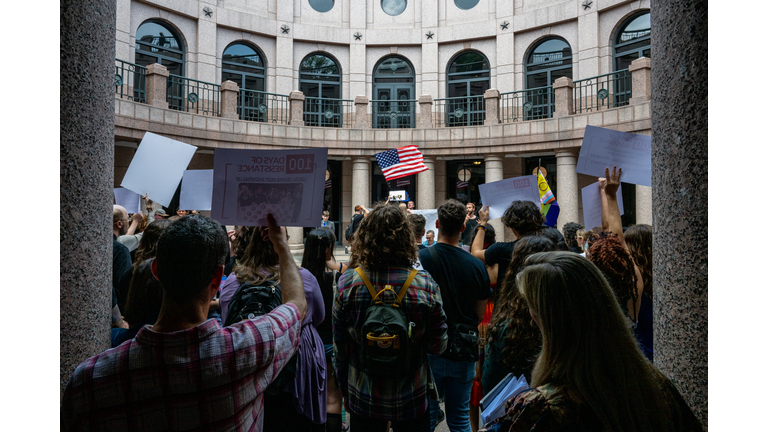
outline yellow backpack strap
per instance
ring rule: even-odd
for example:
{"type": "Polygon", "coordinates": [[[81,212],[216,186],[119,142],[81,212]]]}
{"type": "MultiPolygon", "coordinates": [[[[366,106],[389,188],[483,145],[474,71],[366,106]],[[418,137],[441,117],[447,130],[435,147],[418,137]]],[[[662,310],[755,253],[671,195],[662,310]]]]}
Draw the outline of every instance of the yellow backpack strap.
{"type": "Polygon", "coordinates": [[[375,300],[377,296],[377,294],[367,276],[361,267],[357,267],[355,270],[360,276],[367,288],[373,299],[375,300]]]}
{"type": "Polygon", "coordinates": [[[404,284],[399,293],[394,304],[398,307],[400,305],[410,285],[415,277],[417,273],[417,269],[412,269],[404,284]]]}

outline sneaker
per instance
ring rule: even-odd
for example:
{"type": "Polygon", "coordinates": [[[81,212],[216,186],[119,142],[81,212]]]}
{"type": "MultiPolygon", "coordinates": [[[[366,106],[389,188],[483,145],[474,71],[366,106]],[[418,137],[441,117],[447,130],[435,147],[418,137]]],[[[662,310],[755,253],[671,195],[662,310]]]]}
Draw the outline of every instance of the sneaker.
{"type": "Polygon", "coordinates": [[[437,419],[436,425],[440,424],[441,422],[445,420],[445,414],[443,410],[441,409],[439,409],[437,419]]]}
{"type": "Polygon", "coordinates": [[[341,427],[342,432],[347,432],[349,430],[349,426],[346,422],[342,422],[342,429],[341,427]]]}

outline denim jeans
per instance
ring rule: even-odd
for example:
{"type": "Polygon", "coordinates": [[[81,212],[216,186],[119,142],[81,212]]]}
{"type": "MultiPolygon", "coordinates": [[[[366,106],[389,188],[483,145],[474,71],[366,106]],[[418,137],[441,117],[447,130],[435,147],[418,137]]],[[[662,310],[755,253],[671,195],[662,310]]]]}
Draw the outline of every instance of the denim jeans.
{"type": "MultiPolygon", "coordinates": [[[[472,432],[469,420],[469,406],[472,385],[475,374],[475,362],[467,361],[451,361],[438,356],[428,355],[428,359],[438,391],[445,401],[445,411],[446,421],[451,432],[472,432]]],[[[430,431],[434,431],[437,421],[439,406],[437,401],[430,399],[430,431]]]]}

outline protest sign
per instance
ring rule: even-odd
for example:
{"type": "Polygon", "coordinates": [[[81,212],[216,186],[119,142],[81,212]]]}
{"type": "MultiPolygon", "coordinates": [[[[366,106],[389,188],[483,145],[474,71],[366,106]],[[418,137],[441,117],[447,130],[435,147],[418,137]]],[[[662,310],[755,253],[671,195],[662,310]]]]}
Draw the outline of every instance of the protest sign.
{"type": "Polygon", "coordinates": [[[586,126],[583,140],[575,172],[598,177],[605,177],[605,169],[615,167],[622,169],[622,182],[646,186],[651,186],[651,137],[618,131],[592,126],[586,126]]]}
{"type": "Polygon", "coordinates": [[[437,240],[438,234],[438,230],[436,226],[437,218],[437,209],[428,209],[426,210],[412,210],[412,214],[419,214],[425,217],[426,221],[425,228],[425,235],[420,238],[418,242],[423,243],[426,239],[426,232],[430,230],[434,231],[435,235],[435,241],[437,240]]]}
{"type": "Polygon", "coordinates": [[[129,214],[141,213],[141,197],[136,193],[128,189],[124,188],[114,188],[113,192],[115,199],[115,203],[125,208],[129,214]]]}
{"type": "Polygon", "coordinates": [[[189,210],[207,211],[211,209],[211,205],[213,181],[213,170],[186,170],[183,175],[180,192],[180,201],[179,205],[180,209],[189,210]]]}
{"type": "Polygon", "coordinates": [[[501,217],[505,211],[513,201],[520,200],[525,200],[534,202],[540,207],[540,200],[536,175],[525,176],[517,177],[479,185],[479,190],[482,200],[483,206],[488,206],[490,210],[489,218],[493,219],[501,217]]]}
{"type": "Polygon", "coordinates": [[[321,219],[327,162],[327,148],[315,148],[299,150],[258,150],[216,149],[214,155],[213,196],[211,207],[211,217],[224,225],[267,226],[266,215],[271,212],[279,225],[297,227],[315,227],[321,219]]]}
{"type": "Polygon", "coordinates": [[[196,150],[196,147],[151,133],[146,132],[133,158],[121,183],[122,187],[129,189],[141,196],[148,194],[150,199],[167,207],[172,199],[186,169],[196,150]]]}
{"type": "MultiPolygon", "coordinates": [[[[586,230],[590,230],[596,227],[602,227],[602,218],[601,196],[599,188],[599,183],[596,182],[586,187],[581,190],[582,196],[582,201],[584,220],[584,226],[586,230]]],[[[617,193],[617,198],[620,214],[623,216],[624,212],[622,194],[622,189],[620,184],[617,193]]]]}
{"type": "Polygon", "coordinates": [[[390,191],[388,201],[406,201],[409,199],[408,196],[407,191],[390,191]]]}

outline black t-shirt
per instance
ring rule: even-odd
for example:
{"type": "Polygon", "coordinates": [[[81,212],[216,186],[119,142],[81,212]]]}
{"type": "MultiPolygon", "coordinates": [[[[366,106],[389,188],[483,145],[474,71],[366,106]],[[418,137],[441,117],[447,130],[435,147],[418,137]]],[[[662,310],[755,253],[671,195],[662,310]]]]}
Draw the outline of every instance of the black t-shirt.
{"type": "Polygon", "coordinates": [[[428,247],[424,245],[420,243],[420,244],[417,245],[418,249],[418,250],[422,250],[427,248],[428,247]]]}
{"type": "Polygon", "coordinates": [[[474,229],[478,225],[477,218],[475,218],[467,221],[465,225],[465,229],[462,234],[461,240],[464,245],[468,245],[471,240],[472,233],[474,229]]]}
{"type": "Polygon", "coordinates": [[[503,281],[512,258],[514,248],[516,241],[511,242],[497,242],[488,247],[485,251],[485,263],[490,266],[497,264],[499,264],[497,281],[503,281]]]}
{"type": "Polygon", "coordinates": [[[325,344],[333,344],[332,313],[335,295],[334,284],[334,272],[325,272],[324,275],[323,280],[318,280],[326,311],[324,321],[316,327],[318,333],[324,345],[325,344]]]}
{"type": "Polygon", "coordinates": [[[352,229],[352,233],[355,233],[364,217],[364,215],[362,214],[354,214],[352,218],[351,223],[353,227],[352,229]]]}
{"type": "Polygon", "coordinates": [[[123,311],[128,292],[128,288],[130,283],[133,268],[129,250],[125,245],[117,241],[117,237],[113,233],[113,279],[112,277],[113,288],[117,296],[117,302],[120,307],[121,311],[123,311]]]}
{"type": "Polygon", "coordinates": [[[435,280],[439,286],[448,323],[478,325],[479,321],[475,307],[478,300],[487,300],[491,295],[489,275],[483,263],[469,253],[460,248],[442,243],[437,243],[433,246],[419,251],[419,259],[423,267],[435,280]],[[436,266],[432,259],[431,250],[435,252],[442,268],[443,275],[436,275],[436,266]]]}

